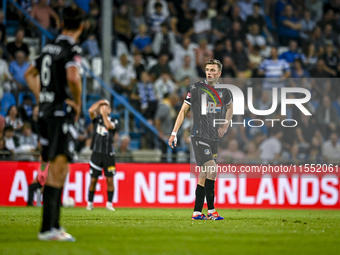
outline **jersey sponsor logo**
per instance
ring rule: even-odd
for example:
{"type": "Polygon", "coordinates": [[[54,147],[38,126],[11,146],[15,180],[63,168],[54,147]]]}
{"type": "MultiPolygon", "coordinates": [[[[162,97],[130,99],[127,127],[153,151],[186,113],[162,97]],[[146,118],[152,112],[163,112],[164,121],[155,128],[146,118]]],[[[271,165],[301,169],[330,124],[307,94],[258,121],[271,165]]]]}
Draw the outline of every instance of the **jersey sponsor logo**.
{"type": "Polygon", "coordinates": [[[210,154],[210,150],[209,149],[205,149],[204,151],[205,155],[209,155],[210,154]]]}
{"type": "Polygon", "coordinates": [[[98,124],[96,131],[99,135],[104,136],[106,136],[108,134],[108,130],[105,126],[99,125],[98,124]]]}
{"type": "Polygon", "coordinates": [[[82,48],[80,46],[76,45],[72,47],[71,51],[73,52],[77,52],[79,54],[83,53],[82,52],[82,48]]]}
{"type": "Polygon", "coordinates": [[[55,98],[55,94],[54,92],[44,91],[45,92],[40,92],[39,95],[39,103],[53,103],[55,98]]]}
{"type": "MultiPolygon", "coordinates": [[[[198,88],[205,92],[206,93],[202,95],[202,114],[205,115],[208,113],[216,113],[221,111],[222,101],[221,102],[221,97],[214,88],[206,84],[202,84],[207,88],[198,88]],[[213,101],[214,102],[208,102],[207,100],[207,96],[208,94],[213,101]],[[217,100],[214,98],[217,97],[217,100]]],[[[221,92],[220,92],[221,94],[223,93],[221,92]]]]}

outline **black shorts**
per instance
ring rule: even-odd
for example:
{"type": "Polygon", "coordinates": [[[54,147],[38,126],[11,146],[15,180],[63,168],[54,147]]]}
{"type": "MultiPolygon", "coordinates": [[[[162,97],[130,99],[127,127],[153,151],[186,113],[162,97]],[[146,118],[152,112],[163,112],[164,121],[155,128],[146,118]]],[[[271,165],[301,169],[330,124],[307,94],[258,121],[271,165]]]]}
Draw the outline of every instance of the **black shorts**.
{"type": "Polygon", "coordinates": [[[217,141],[212,141],[204,138],[198,137],[191,137],[191,140],[197,165],[199,166],[203,166],[203,164],[211,160],[215,160],[216,161],[218,149],[218,146],[219,142],[217,141]]]}
{"type": "Polygon", "coordinates": [[[104,170],[105,176],[107,177],[111,177],[115,174],[116,170],[115,163],[115,158],[113,153],[111,154],[107,154],[103,153],[93,152],[91,157],[90,164],[90,173],[91,177],[96,178],[98,178],[102,173],[103,168],[104,170]]]}
{"type": "Polygon", "coordinates": [[[38,121],[38,125],[40,138],[39,139],[42,146],[42,151],[41,155],[44,162],[52,161],[59,155],[65,155],[68,159],[68,161],[72,161],[75,149],[75,143],[78,137],[78,133],[74,126],[74,121],[71,119],[60,117],[52,117],[48,118],[40,118],[38,121]]]}

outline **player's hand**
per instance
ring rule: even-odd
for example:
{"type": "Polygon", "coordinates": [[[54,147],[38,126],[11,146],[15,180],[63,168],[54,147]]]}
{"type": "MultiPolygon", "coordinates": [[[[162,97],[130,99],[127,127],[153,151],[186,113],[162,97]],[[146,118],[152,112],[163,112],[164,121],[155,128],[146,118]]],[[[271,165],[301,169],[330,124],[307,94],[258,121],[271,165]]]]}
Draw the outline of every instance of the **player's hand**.
{"type": "Polygon", "coordinates": [[[76,104],[76,102],[72,100],[68,99],[67,100],[66,98],[65,103],[73,108],[76,114],[75,120],[73,121],[77,122],[80,116],[81,110],[81,106],[76,104]]]}
{"type": "Polygon", "coordinates": [[[219,138],[222,138],[227,131],[228,130],[228,126],[223,126],[225,127],[220,127],[218,130],[218,134],[219,138]]]}
{"type": "Polygon", "coordinates": [[[168,143],[171,148],[173,148],[177,146],[177,136],[175,135],[171,135],[169,139],[168,143]]]}
{"type": "Polygon", "coordinates": [[[101,99],[101,104],[107,105],[110,106],[110,102],[108,100],[104,99],[102,101],[101,99]]]}

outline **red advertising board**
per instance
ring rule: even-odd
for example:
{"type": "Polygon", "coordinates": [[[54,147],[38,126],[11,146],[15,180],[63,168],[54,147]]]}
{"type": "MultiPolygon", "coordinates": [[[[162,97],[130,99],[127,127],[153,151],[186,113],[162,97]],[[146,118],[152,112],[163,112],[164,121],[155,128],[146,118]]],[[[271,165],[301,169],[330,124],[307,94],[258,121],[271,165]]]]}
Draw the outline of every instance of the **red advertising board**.
{"type": "MultiPolygon", "coordinates": [[[[216,208],[291,208],[340,209],[339,195],[340,189],[339,177],[335,174],[327,173],[317,176],[312,173],[297,173],[289,176],[285,174],[273,175],[268,173],[262,178],[247,178],[247,173],[220,174],[216,182],[216,208]]],[[[192,208],[194,203],[197,180],[189,177],[190,164],[154,164],[132,163],[117,164],[117,172],[114,179],[115,185],[114,206],[117,207],[192,208]]],[[[26,206],[28,187],[36,174],[39,164],[35,162],[0,162],[0,206],[26,206]]],[[[70,171],[64,187],[63,197],[73,197],[77,206],[86,206],[88,188],[90,180],[89,169],[89,164],[80,163],[70,165],[70,171]]],[[[107,198],[105,177],[99,179],[93,205],[100,207],[104,206],[107,198]]],[[[243,165],[237,165],[238,170],[243,165]]]]}

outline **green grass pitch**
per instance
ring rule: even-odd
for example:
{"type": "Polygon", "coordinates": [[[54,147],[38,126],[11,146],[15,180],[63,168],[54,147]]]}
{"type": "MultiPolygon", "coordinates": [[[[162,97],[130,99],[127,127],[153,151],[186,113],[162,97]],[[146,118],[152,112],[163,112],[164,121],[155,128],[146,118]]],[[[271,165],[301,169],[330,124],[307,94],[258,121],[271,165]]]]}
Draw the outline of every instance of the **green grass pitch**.
{"type": "Polygon", "coordinates": [[[87,211],[83,208],[62,208],[62,223],[77,240],[73,243],[53,242],[43,242],[36,240],[41,220],[41,208],[11,208],[1,207],[0,212],[0,254],[32,254],[36,255],[59,254],[81,255],[92,254],[169,254],[173,255],[188,254],[209,254],[213,255],[228,254],[300,254],[339,254],[340,248],[340,211],[330,210],[218,210],[227,219],[223,221],[191,221],[192,209],[127,209],[119,208],[114,212],[108,211],[102,208],[96,208],[92,211],[87,211]]]}

